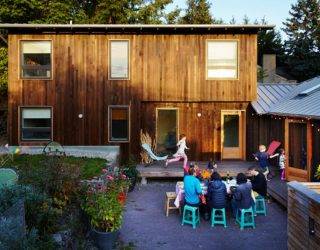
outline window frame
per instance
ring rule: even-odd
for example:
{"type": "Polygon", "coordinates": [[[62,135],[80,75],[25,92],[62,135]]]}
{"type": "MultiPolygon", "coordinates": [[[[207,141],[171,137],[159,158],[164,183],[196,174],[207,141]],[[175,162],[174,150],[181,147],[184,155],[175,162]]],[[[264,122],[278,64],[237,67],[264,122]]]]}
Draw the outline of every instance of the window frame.
{"type": "Polygon", "coordinates": [[[37,143],[44,142],[48,142],[53,140],[53,107],[51,106],[19,106],[18,119],[19,123],[18,126],[19,132],[18,130],[19,136],[19,141],[22,142],[39,142],[37,143]],[[51,129],[50,138],[48,139],[23,139],[23,134],[22,136],[23,130],[22,126],[23,122],[23,116],[22,118],[23,110],[23,109],[50,109],[50,113],[51,117],[50,116],[51,122],[51,129]]]}
{"type": "Polygon", "coordinates": [[[108,142],[111,143],[128,143],[130,142],[131,130],[131,109],[130,105],[109,105],[108,108],[108,142]],[[125,140],[120,139],[122,140],[113,139],[112,136],[112,109],[118,109],[127,109],[128,114],[127,112],[128,124],[127,126],[128,130],[128,138],[125,140]]]}
{"type": "Polygon", "coordinates": [[[239,80],[239,76],[240,72],[239,67],[240,69],[240,59],[239,61],[240,53],[240,40],[238,39],[206,39],[205,52],[205,70],[206,80],[239,80]],[[209,42],[236,42],[237,54],[236,52],[237,57],[236,76],[235,78],[225,77],[220,77],[222,78],[216,77],[208,77],[208,46],[209,42]]]}
{"type": "Polygon", "coordinates": [[[19,74],[19,79],[24,80],[52,80],[53,78],[53,43],[52,39],[23,39],[19,40],[19,61],[18,59],[19,65],[19,69],[18,76],[19,74]],[[50,77],[35,76],[27,77],[23,76],[22,72],[23,68],[22,64],[23,60],[23,53],[22,49],[23,49],[22,43],[25,42],[50,42],[50,51],[51,49],[50,58],[50,77]]]}
{"type": "Polygon", "coordinates": [[[108,39],[108,80],[130,80],[131,75],[130,71],[131,71],[130,63],[131,65],[131,55],[130,50],[131,52],[130,45],[130,39],[108,39]],[[127,63],[128,71],[128,75],[126,78],[120,77],[112,77],[111,70],[111,43],[114,42],[122,42],[120,41],[125,42],[123,41],[127,42],[128,46],[128,65],[127,63]]]}

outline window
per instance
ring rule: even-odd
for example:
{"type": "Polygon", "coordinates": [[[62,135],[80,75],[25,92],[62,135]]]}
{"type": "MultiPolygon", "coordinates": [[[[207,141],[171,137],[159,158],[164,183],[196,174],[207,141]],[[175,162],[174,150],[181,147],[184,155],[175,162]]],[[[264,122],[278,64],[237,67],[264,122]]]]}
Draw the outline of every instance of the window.
{"type": "Polygon", "coordinates": [[[20,109],[21,113],[21,140],[25,141],[32,140],[51,140],[52,134],[52,124],[51,120],[52,120],[51,108],[28,108],[24,107],[20,109]]]}
{"type": "Polygon", "coordinates": [[[109,106],[109,141],[126,142],[130,141],[129,140],[129,106],[109,106]]]}
{"type": "Polygon", "coordinates": [[[112,79],[129,79],[129,41],[127,40],[111,40],[109,44],[109,78],[112,79]]]}
{"type": "Polygon", "coordinates": [[[21,41],[21,78],[51,78],[51,41],[21,41]]]}
{"type": "Polygon", "coordinates": [[[236,79],[238,76],[238,41],[218,41],[208,40],[207,43],[207,79],[236,79]]]}

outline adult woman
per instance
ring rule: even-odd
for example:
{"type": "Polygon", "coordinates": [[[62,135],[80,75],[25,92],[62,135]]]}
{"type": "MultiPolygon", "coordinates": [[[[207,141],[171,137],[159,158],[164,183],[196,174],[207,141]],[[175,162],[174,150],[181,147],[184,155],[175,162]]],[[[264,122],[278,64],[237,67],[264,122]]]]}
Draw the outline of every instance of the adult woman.
{"type": "Polygon", "coordinates": [[[254,203],[251,193],[252,191],[252,183],[248,182],[246,177],[244,173],[239,173],[236,178],[237,184],[238,185],[236,189],[233,193],[233,198],[231,202],[233,215],[234,219],[238,210],[239,209],[247,209],[251,207],[254,203]]]}

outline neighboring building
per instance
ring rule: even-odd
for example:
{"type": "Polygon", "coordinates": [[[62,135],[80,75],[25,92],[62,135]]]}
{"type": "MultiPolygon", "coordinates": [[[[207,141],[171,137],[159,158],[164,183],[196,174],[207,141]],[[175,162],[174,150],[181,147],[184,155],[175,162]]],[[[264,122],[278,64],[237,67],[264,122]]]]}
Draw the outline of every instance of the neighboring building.
{"type": "Polygon", "coordinates": [[[279,140],[286,152],[288,158],[287,165],[287,176],[288,180],[308,181],[313,179],[314,172],[320,163],[320,77],[316,77],[296,85],[288,84],[262,84],[258,86],[258,100],[251,103],[251,107],[248,108],[247,131],[247,144],[249,147],[247,150],[247,158],[250,159],[250,154],[257,148],[258,144],[267,144],[274,140],[279,140]]]}
{"type": "Polygon", "coordinates": [[[262,81],[262,82],[267,83],[296,83],[297,81],[290,76],[286,71],[284,67],[277,67],[276,60],[276,54],[264,54],[262,58],[262,67],[258,65],[258,70],[263,70],[263,73],[264,77],[262,81]]]}
{"type": "Polygon", "coordinates": [[[203,160],[213,157],[217,159],[245,159],[246,153],[246,110],[249,103],[257,98],[257,31],[264,29],[273,29],[271,25],[85,25],[0,24],[0,28],[8,30],[9,66],[8,137],[11,145],[39,145],[51,140],[57,141],[64,145],[121,145],[122,154],[133,153],[137,155],[141,150],[139,138],[140,130],[146,131],[156,140],[158,153],[173,150],[179,134],[186,133],[190,147],[189,158],[195,160],[203,160]]]}

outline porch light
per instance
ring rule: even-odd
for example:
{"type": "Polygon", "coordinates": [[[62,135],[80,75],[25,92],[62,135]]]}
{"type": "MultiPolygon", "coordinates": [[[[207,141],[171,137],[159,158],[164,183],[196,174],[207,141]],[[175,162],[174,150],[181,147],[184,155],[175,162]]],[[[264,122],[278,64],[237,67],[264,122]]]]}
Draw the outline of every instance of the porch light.
{"type": "Polygon", "coordinates": [[[199,117],[199,118],[203,115],[200,113],[201,112],[197,113],[197,117],[199,117]]]}

